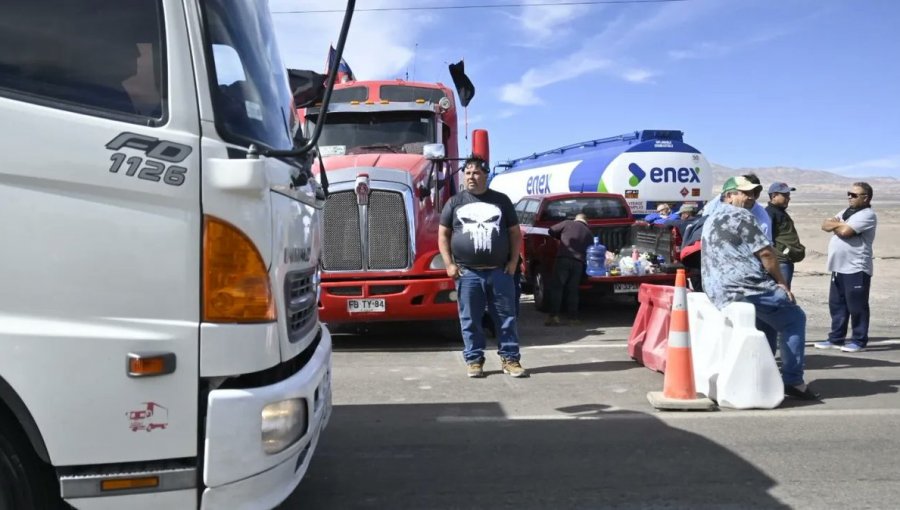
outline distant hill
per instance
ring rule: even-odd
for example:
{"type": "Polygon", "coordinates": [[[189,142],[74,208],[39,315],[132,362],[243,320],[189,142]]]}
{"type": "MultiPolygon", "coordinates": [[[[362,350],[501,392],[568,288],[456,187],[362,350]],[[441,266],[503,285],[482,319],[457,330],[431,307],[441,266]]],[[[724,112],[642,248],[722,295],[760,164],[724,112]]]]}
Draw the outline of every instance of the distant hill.
{"type": "Polygon", "coordinates": [[[798,192],[820,195],[831,195],[837,193],[841,193],[854,182],[863,181],[868,182],[873,188],[877,199],[889,194],[896,196],[900,191],[900,180],[892,177],[873,177],[869,178],[849,177],[821,170],[812,170],[789,167],[739,168],[731,168],[712,163],[714,179],[713,190],[720,190],[723,183],[731,176],[752,173],[756,174],[766,190],[772,182],[780,181],[787,183],[791,186],[798,188],[798,192]]]}

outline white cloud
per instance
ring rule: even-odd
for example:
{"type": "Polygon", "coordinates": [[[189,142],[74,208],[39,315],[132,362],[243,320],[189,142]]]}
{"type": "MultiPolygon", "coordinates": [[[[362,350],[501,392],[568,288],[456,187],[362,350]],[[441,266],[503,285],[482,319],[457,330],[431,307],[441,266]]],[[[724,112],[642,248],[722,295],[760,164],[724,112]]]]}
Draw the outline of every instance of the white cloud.
{"type": "Polygon", "coordinates": [[[539,89],[552,84],[573,79],[592,72],[609,67],[612,61],[592,57],[577,53],[546,66],[530,69],[525,72],[518,82],[507,84],[501,87],[501,100],[512,104],[525,106],[543,103],[535,93],[539,89]]]}
{"type": "Polygon", "coordinates": [[[703,59],[720,57],[728,54],[732,49],[729,45],[724,45],[711,42],[701,42],[687,49],[679,50],[670,50],[668,53],[671,58],[675,60],[696,59],[703,59]]]}
{"type": "Polygon", "coordinates": [[[542,46],[550,40],[559,38],[571,32],[569,25],[571,21],[583,15],[589,10],[589,6],[563,5],[550,5],[548,6],[531,6],[522,8],[521,14],[510,16],[517,22],[527,38],[518,44],[524,46],[542,46]]]}
{"type": "Polygon", "coordinates": [[[529,68],[518,81],[501,85],[500,96],[503,101],[517,105],[531,105],[542,103],[537,91],[552,84],[577,78],[590,73],[603,72],[632,83],[652,83],[651,78],[659,73],[645,66],[637,67],[628,64],[628,50],[639,43],[656,38],[658,34],[670,32],[680,25],[695,19],[708,10],[717,8],[717,3],[701,2],[697,4],[681,3],[663,5],[648,17],[635,21],[626,10],[616,17],[604,20],[605,24],[595,35],[583,39],[581,45],[566,57],[557,58],[551,63],[529,68]]]}
{"type": "Polygon", "coordinates": [[[651,83],[650,77],[651,78],[659,73],[644,69],[627,69],[621,74],[624,80],[634,83],[651,83]]]}
{"type": "Polygon", "coordinates": [[[874,176],[887,176],[900,178],[900,154],[895,154],[873,159],[861,161],[847,165],[826,169],[830,172],[850,177],[855,176],[859,177],[874,176]]]}
{"type": "MultiPolygon", "coordinates": [[[[344,58],[358,79],[388,79],[402,76],[411,64],[414,55],[413,48],[422,35],[434,27],[436,20],[433,14],[428,11],[405,11],[371,12],[362,11],[354,13],[344,53],[344,58]]],[[[337,45],[344,13],[284,13],[283,11],[300,10],[309,11],[343,8],[344,3],[331,0],[310,0],[300,3],[288,0],[273,0],[270,5],[284,63],[287,67],[316,70],[323,73],[328,53],[329,44],[337,45]]],[[[428,2],[408,0],[368,0],[365,8],[420,6],[428,2]]]]}

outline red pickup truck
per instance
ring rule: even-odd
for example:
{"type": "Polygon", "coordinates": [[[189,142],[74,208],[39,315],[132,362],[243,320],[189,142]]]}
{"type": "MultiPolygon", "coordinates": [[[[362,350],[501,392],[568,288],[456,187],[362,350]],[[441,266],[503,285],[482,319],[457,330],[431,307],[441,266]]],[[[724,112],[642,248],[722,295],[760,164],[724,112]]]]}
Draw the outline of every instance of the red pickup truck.
{"type": "Polygon", "coordinates": [[[521,250],[524,262],[523,289],[524,293],[533,293],[536,307],[543,312],[547,303],[547,286],[550,281],[559,241],[548,235],[548,228],[561,221],[574,218],[579,212],[587,215],[589,228],[611,254],[623,253],[630,256],[634,246],[641,253],[650,255],[649,267],[644,274],[614,275],[598,277],[584,275],[582,280],[581,291],[605,294],[636,294],[641,283],[668,285],[674,284],[676,270],[682,266],[677,260],[677,241],[672,228],[659,225],[651,225],[635,219],[624,197],[618,194],[591,192],[560,193],[522,197],[515,205],[523,237],[521,250]]]}

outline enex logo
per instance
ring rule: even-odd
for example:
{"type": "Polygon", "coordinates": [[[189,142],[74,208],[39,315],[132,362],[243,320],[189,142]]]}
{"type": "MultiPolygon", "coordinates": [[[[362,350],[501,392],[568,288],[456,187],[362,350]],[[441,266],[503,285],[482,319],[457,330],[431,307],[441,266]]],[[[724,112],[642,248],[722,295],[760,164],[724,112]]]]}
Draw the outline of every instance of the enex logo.
{"type": "Polygon", "coordinates": [[[637,186],[646,176],[646,172],[642,169],[635,163],[631,163],[628,167],[633,176],[629,179],[629,184],[633,187],[637,186]]]}
{"type": "MultiPolygon", "coordinates": [[[[695,167],[691,168],[685,167],[678,168],[670,167],[663,168],[655,167],[649,171],[650,180],[655,183],[667,182],[690,183],[700,183],[699,175],[700,167],[695,167]]],[[[636,186],[646,177],[647,173],[636,164],[632,162],[629,166],[629,171],[633,174],[629,180],[630,186],[636,186]]]]}

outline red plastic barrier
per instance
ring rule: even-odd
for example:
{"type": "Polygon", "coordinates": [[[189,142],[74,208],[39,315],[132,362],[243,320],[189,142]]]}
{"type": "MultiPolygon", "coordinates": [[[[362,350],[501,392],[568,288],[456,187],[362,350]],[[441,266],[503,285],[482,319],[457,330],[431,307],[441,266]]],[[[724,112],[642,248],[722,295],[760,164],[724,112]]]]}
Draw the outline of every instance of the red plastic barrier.
{"type": "Polygon", "coordinates": [[[653,370],[664,373],[666,362],[666,353],[672,304],[675,286],[645,284],[640,285],[637,300],[641,303],[628,340],[628,352],[630,357],[639,363],[653,370]]]}

